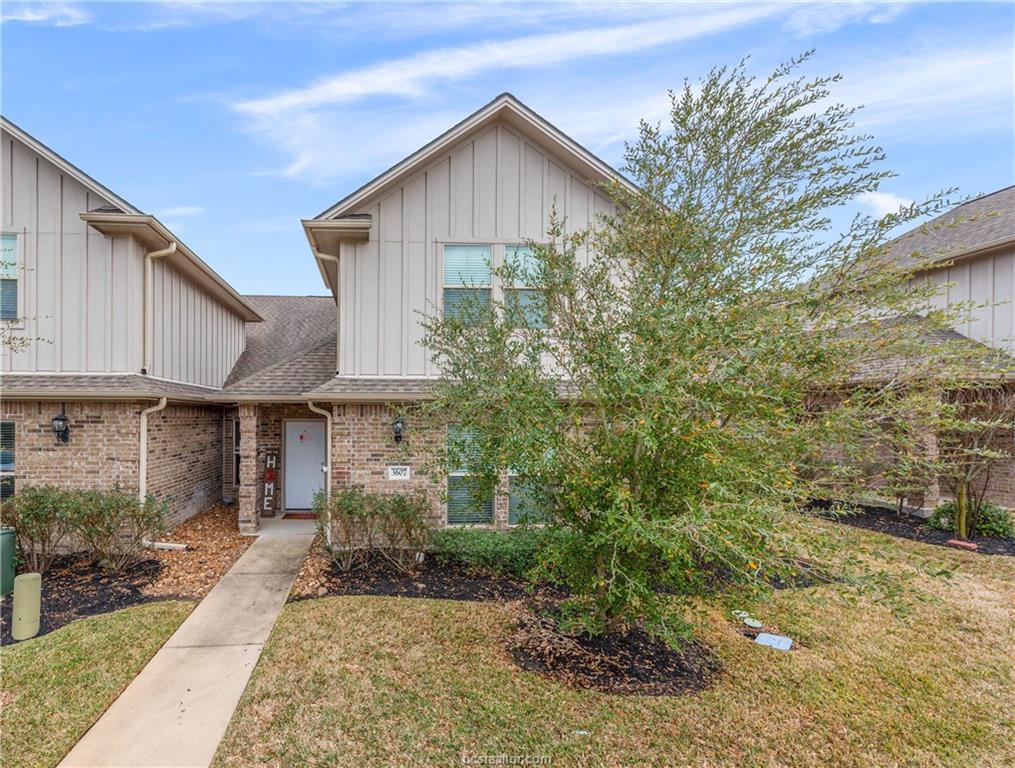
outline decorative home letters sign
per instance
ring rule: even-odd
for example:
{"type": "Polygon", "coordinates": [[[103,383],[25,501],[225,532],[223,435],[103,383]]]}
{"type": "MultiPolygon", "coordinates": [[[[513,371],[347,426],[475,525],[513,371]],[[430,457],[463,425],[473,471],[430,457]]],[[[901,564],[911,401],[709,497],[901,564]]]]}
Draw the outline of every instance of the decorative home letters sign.
{"type": "Polygon", "coordinates": [[[274,502],[277,482],[278,464],[278,452],[266,452],[265,457],[264,486],[264,491],[263,512],[272,512],[274,509],[274,502]]]}
{"type": "Polygon", "coordinates": [[[410,466],[401,465],[397,466],[387,466],[387,479],[393,481],[408,481],[411,477],[411,470],[410,466]]]}

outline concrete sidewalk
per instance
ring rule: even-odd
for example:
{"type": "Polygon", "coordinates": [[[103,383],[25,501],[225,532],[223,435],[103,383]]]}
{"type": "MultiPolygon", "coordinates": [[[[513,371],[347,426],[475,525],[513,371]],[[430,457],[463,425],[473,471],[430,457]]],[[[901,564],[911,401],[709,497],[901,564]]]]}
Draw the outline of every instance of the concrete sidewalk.
{"type": "Polygon", "coordinates": [[[193,768],[209,765],[312,542],[313,535],[261,535],[213,589],[60,764],[67,767],[116,766],[193,768]]]}

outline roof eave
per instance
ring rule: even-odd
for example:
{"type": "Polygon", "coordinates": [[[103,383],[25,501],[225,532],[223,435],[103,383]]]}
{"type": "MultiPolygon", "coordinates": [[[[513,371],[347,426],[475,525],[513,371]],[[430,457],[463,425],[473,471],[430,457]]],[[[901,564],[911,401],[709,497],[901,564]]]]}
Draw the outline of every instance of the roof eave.
{"type": "Polygon", "coordinates": [[[82,212],[79,217],[96,230],[107,235],[121,235],[133,237],[150,250],[163,248],[172,242],[177,242],[177,253],[166,258],[191,277],[196,283],[247,322],[259,322],[264,318],[227,282],[202,260],[172,232],[152,215],[97,212],[82,212]]]}

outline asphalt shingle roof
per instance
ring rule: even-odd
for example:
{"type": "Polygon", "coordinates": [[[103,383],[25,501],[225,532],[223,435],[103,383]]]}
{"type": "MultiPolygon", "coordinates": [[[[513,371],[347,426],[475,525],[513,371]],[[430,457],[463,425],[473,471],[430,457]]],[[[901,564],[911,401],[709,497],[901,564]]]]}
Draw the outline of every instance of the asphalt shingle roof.
{"type": "Polygon", "coordinates": [[[203,398],[219,391],[215,388],[163,380],[139,374],[91,374],[69,375],[3,373],[0,377],[0,396],[12,397],[26,394],[69,393],[84,396],[118,396],[203,398]]]}
{"type": "MultiPolygon", "coordinates": [[[[312,353],[330,340],[332,346],[332,362],[327,375],[322,375],[313,386],[322,383],[335,374],[336,361],[334,351],[337,315],[334,299],[329,296],[243,296],[264,319],[258,323],[248,323],[246,327],[246,347],[224,384],[224,388],[229,389],[257,373],[302,355],[312,353]]],[[[301,390],[293,389],[292,394],[298,394],[301,390]]]]}
{"type": "Polygon", "coordinates": [[[888,254],[902,266],[910,266],[922,260],[949,260],[964,253],[1007,241],[1015,241],[1015,186],[1010,186],[964,203],[898,237],[888,244],[888,254]]]}

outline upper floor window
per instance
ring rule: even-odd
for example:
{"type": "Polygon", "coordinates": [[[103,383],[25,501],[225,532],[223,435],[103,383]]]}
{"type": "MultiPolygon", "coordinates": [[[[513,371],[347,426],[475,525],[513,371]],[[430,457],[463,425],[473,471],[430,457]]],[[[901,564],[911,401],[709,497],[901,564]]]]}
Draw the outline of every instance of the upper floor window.
{"type": "Polygon", "coordinates": [[[541,291],[530,287],[534,267],[534,254],[530,247],[518,245],[507,246],[505,253],[505,263],[514,268],[514,277],[510,286],[505,286],[504,301],[506,309],[515,326],[543,329],[547,327],[545,308],[541,291]]]}
{"type": "Polygon", "coordinates": [[[18,261],[17,234],[1,234],[0,239],[0,321],[13,321],[18,319],[18,287],[17,275],[18,261]]]}
{"type": "Polygon", "coordinates": [[[1,421],[0,426],[0,500],[5,500],[14,494],[15,448],[15,423],[11,421],[1,421]]]}
{"type": "Polygon", "coordinates": [[[445,317],[466,317],[467,313],[474,312],[490,305],[492,284],[491,274],[492,254],[491,245],[444,245],[443,312],[445,317]]]}

